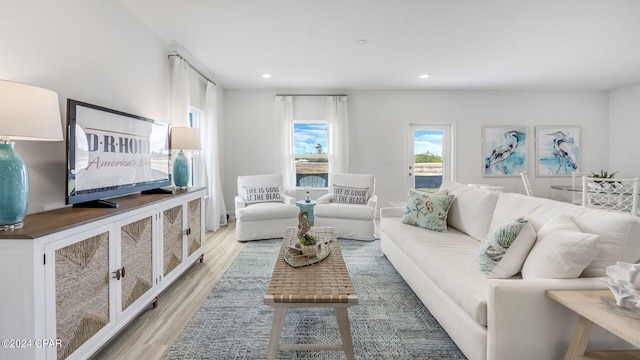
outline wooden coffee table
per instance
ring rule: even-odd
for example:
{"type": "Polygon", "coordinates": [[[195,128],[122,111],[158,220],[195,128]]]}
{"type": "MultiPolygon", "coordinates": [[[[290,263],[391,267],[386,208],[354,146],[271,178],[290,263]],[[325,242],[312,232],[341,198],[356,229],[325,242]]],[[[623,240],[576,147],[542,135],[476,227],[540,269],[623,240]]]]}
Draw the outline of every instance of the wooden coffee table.
{"type": "MultiPolygon", "coordinates": [[[[312,265],[294,268],[285,262],[284,257],[285,249],[296,234],[297,229],[289,227],[285,235],[267,291],[264,297],[264,304],[274,307],[274,315],[270,337],[267,359],[274,359],[277,351],[313,350],[318,351],[335,350],[344,351],[347,359],[354,359],[354,353],[347,308],[358,304],[358,298],[356,294],[337,241],[331,232],[333,240],[329,244],[331,252],[328,257],[321,261],[312,265]],[[343,344],[279,344],[286,316],[287,310],[292,307],[333,307],[343,344]]],[[[314,231],[322,228],[313,228],[308,232],[313,235],[314,231]]]]}

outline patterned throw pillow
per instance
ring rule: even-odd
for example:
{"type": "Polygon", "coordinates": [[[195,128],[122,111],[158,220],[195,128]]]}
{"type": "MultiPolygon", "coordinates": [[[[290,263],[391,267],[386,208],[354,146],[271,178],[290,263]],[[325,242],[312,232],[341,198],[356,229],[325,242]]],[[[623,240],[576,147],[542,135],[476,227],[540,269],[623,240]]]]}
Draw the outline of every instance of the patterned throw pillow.
{"type": "Polygon", "coordinates": [[[521,218],[501,225],[495,229],[488,233],[486,237],[479,247],[477,256],[479,261],[480,272],[488,278],[509,278],[520,272],[527,257],[536,240],[536,232],[526,219],[521,218]]]}
{"type": "Polygon", "coordinates": [[[353,204],[367,204],[369,188],[358,188],[342,186],[338,186],[334,184],[332,187],[332,202],[336,203],[353,204]]]}
{"type": "Polygon", "coordinates": [[[244,186],[244,200],[247,205],[256,203],[271,202],[283,202],[280,193],[280,185],[266,185],[264,186],[244,186]]]}
{"type": "Polygon", "coordinates": [[[412,190],[410,190],[404,215],[401,221],[406,224],[418,226],[434,231],[443,232],[447,232],[447,215],[454,197],[453,195],[438,195],[412,190]]]}

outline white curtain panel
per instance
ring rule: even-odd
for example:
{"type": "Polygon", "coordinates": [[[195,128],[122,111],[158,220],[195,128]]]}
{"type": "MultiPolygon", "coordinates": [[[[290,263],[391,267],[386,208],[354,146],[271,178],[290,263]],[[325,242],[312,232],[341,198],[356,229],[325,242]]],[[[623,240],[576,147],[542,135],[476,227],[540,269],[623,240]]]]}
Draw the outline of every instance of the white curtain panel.
{"type": "Polygon", "coordinates": [[[186,60],[182,59],[177,56],[170,57],[171,65],[170,111],[170,123],[174,126],[185,127],[189,126],[189,102],[190,98],[189,77],[189,66],[186,60]]]}
{"type": "Polygon", "coordinates": [[[327,122],[329,126],[329,171],[330,175],[336,173],[348,173],[349,169],[349,136],[347,98],[346,96],[327,96],[327,122]]]}
{"type": "Polygon", "coordinates": [[[199,172],[200,175],[199,184],[207,186],[208,191],[208,195],[205,199],[205,222],[206,230],[217,231],[221,225],[226,225],[226,207],[224,203],[223,195],[220,178],[219,153],[218,140],[219,142],[218,131],[217,106],[216,85],[208,81],[206,85],[204,113],[204,118],[201,124],[202,161],[200,163],[201,168],[199,172]]]}
{"type": "Polygon", "coordinates": [[[293,98],[290,96],[276,96],[275,102],[276,114],[276,120],[278,123],[281,130],[281,143],[283,144],[281,156],[281,166],[283,177],[283,188],[284,193],[290,196],[294,196],[295,192],[296,177],[295,162],[293,154],[293,135],[292,133],[294,120],[293,111],[293,98]]]}

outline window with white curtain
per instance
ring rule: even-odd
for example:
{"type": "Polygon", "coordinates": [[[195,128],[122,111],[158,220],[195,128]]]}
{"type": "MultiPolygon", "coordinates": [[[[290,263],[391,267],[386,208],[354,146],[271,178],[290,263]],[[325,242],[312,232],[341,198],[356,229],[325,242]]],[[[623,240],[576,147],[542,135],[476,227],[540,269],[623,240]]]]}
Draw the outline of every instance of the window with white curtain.
{"type": "MultiPolygon", "coordinates": [[[[192,151],[190,155],[191,164],[190,165],[190,182],[192,186],[207,186],[204,184],[199,184],[200,174],[201,168],[200,163],[202,158],[201,151],[192,151]]],[[[195,107],[191,106],[189,110],[189,117],[188,126],[201,129],[202,128],[201,123],[203,120],[203,111],[195,107]]]]}
{"type": "Polygon", "coordinates": [[[292,132],[293,145],[292,149],[295,162],[296,180],[296,187],[303,188],[326,188],[328,183],[329,165],[329,124],[325,121],[294,121],[292,132]]]}

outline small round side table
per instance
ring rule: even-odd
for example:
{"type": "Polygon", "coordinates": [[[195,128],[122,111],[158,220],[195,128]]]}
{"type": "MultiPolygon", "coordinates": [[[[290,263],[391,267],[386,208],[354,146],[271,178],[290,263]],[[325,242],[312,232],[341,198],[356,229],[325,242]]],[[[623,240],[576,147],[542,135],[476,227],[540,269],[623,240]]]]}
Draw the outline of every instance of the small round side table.
{"type": "Polygon", "coordinates": [[[296,202],[296,204],[300,209],[302,211],[307,211],[308,215],[308,219],[311,226],[315,225],[314,224],[314,208],[317,203],[315,200],[311,200],[307,203],[305,200],[301,200],[296,202]]]}

